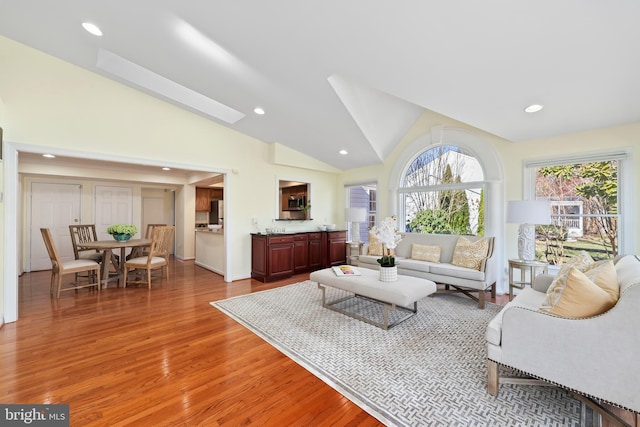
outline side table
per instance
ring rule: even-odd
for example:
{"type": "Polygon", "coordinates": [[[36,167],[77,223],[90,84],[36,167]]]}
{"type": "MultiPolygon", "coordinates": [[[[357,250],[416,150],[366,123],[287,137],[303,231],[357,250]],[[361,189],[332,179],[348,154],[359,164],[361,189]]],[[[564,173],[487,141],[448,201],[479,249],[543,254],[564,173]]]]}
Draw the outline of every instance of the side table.
{"type": "Polygon", "coordinates": [[[509,302],[513,299],[513,288],[522,289],[527,285],[531,286],[535,277],[539,274],[548,272],[548,263],[544,261],[536,260],[508,259],[509,267],[509,302]],[[520,273],[520,280],[514,280],[514,269],[518,269],[520,273]]]}
{"type": "Polygon", "coordinates": [[[347,264],[351,265],[355,265],[361,252],[363,246],[363,242],[346,242],[347,256],[347,264]]]}

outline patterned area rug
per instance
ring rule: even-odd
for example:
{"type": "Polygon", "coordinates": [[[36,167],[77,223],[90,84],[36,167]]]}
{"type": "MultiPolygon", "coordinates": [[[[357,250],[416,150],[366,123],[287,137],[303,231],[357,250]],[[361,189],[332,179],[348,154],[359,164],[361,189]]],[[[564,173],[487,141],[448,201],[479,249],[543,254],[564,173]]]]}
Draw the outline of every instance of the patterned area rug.
{"type": "MultiPolygon", "coordinates": [[[[321,307],[321,293],[315,282],[307,281],[298,284],[210,303],[239,322],[304,367],[386,425],[397,426],[580,426],[581,404],[563,390],[554,387],[522,385],[501,385],[499,396],[495,398],[486,392],[486,351],[485,334],[487,323],[502,307],[489,303],[483,311],[469,298],[448,294],[425,298],[418,303],[418,314],[387,331],[321,307]]],[[[328,287],[326,300],[330,301],[346,295],[341,291],[328,287]]],[[[357,310],[371,311],[366,314],[372,316],[381,308],[370,305],[357,310]]]]}

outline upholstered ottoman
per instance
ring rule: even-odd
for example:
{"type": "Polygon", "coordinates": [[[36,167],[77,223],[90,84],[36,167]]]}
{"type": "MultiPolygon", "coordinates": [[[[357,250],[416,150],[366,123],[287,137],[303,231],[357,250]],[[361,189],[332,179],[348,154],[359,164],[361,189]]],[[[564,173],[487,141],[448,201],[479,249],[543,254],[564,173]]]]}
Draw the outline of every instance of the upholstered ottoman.
{"type": "Polygon", "coordinates": [[[393,282],[379,282],[379,271],[363,268],[359,269],[361,275],[355,276],[337,276],[331,268],[311,272],[310,280],[316,282],[322,291],[323,298],[322,303],[324,307],[385,329],[392,327],[414,315],[417,311],[417,301],[436,292],[436,284],[428,279],[398,275],[398,280],[393,282]],[[335,305],[351,298],[366,298],[381,303],[383,307],[383,322],[376,322],[370,319],[342,309],[335,305]],[[353,295],[330,302],[326,302],[326,286],[343,290],[353,294],[353,295]],[[389,310],[401,309],[408,312],[405,316],[389,325],[389,310]]]}

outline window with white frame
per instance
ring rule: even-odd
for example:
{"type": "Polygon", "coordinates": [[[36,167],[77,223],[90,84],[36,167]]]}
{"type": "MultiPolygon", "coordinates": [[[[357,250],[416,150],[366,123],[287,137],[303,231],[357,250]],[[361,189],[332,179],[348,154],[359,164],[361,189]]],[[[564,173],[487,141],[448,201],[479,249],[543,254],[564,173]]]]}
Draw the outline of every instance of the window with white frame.
{"type": "Polygon", "coordinates": [[[345,187],[347,199],[345,207],[352,208],[361,208],[366,210],[366,218],[364,222],[359,222],[357,226],[357,230],[353,230],[354,223],[348,223],[348,239],[351,241],[358,240],[362,242],[368,242],[368,235],[369,229],[375,225],[377,208],[377,184],[373,183],[367,183],[369,184],[353,185],[345,187]],[[354,233],[358,233],[359,239],[354,239],[354,233]]]}
{"type": "Polygon", "coordinates": [[[623,152],[611,152],[525,162],[525,170],[530,175],[531,185],[530,192],[537,199],[550,200],[552,225],[537,227],[537,237],[536,252],[553,265],[563,264],[567,259],[581,251],[587,251],[595,260],[612,258],[619,253],[624,224],[624,199],[620,193],[622,172],[627,154],[623,152]]]}
{"type": "Polygon", "coordinates": [[[469,235],[484,235],[484,173],[478,159],[460,147],[452,145],[439,145],[423,151],[414,157],[406,169],[402,178],[399,190],[401,216],[398,224],[403,222],[405,232],[469,235]]]}

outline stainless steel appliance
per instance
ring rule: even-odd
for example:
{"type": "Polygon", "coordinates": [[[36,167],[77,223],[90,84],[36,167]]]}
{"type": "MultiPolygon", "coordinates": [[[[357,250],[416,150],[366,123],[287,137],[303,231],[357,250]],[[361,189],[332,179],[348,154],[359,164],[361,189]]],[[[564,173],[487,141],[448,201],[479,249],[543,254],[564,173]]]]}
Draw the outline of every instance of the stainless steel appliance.
{"type": "Polygon", "coordinates": [[[289,197],[288,202],[288,210],[301,210],[303,206],[306,206],[306,197],[305,195],[295,196],[293,195],[289,197]]]}
{"type": "Polygon", "coordinates": [[[211,203],[209,215],[209,224],[222,224],[224,212],[224,206],[222,200],[212,200],[211,203]]]}

